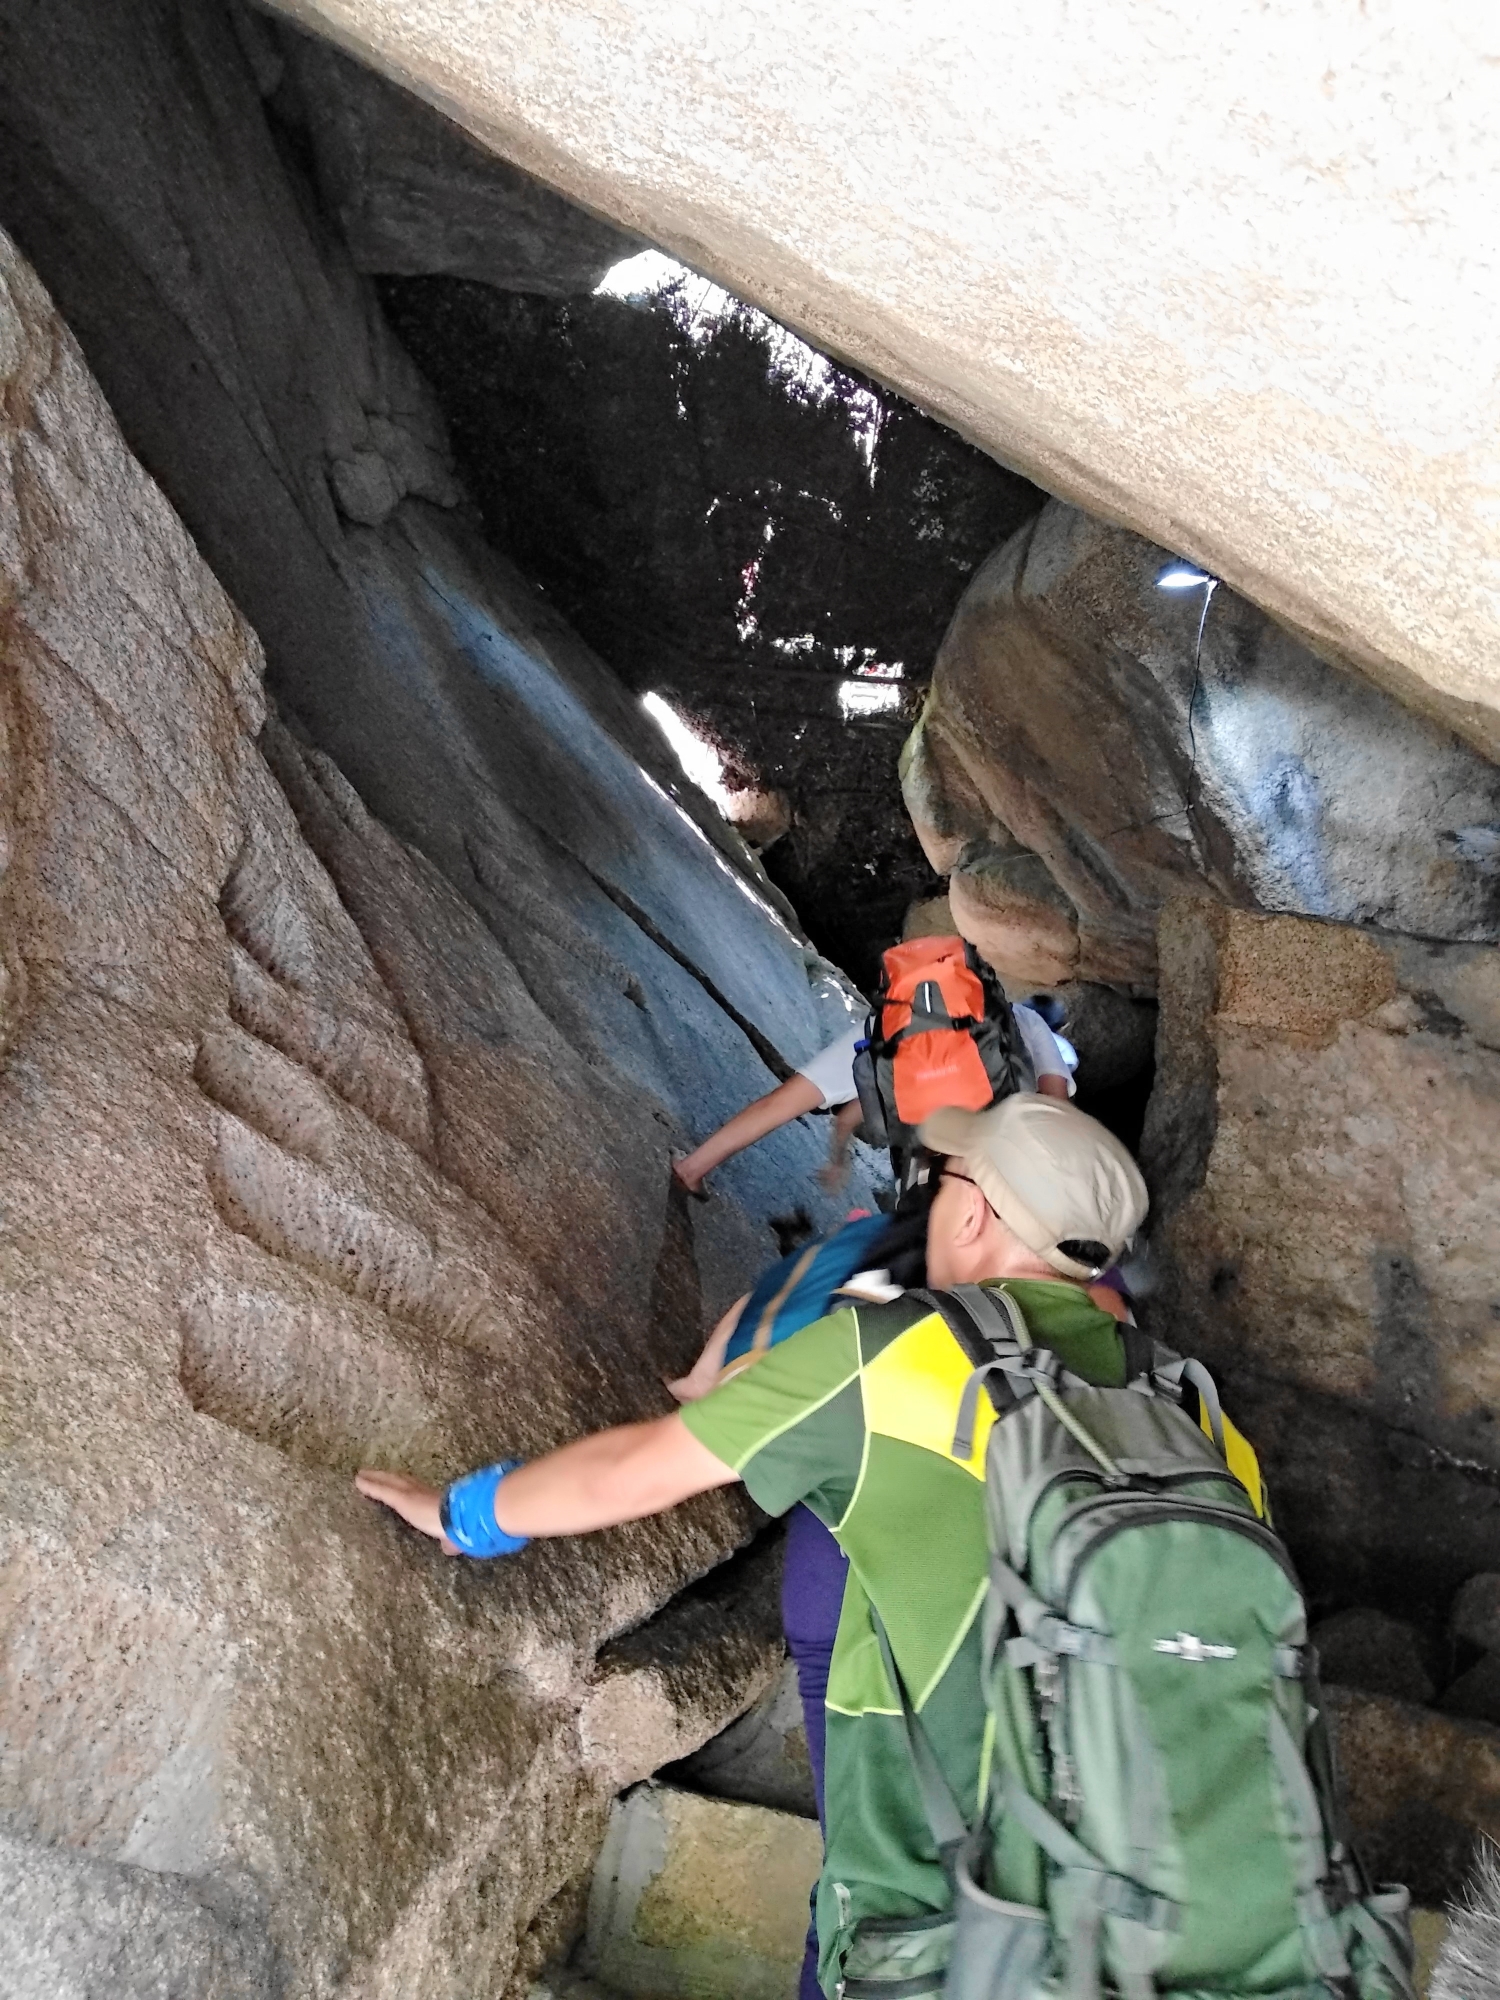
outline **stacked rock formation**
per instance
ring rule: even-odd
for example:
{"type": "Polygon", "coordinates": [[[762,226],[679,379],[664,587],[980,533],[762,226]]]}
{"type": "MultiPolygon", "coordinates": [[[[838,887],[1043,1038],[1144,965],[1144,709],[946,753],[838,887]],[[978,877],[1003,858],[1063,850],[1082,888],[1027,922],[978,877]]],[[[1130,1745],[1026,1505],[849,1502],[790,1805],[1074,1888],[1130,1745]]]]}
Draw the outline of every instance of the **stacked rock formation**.
{"type": "Polygon", "coordinates": [[[1207,577],[1180,590],[1161,584],[1194,575],[1167,551],[1053,501],[979,570],[940,650],[924,715],[906,748],[902,771],[908,807],[933,866],[947,874],[957,924],[1013,979],[1042,986],[1081,976],[1148,990],[1154,983],[1156,917],[1173,893],[1202,892],[1231,903],[1456,940],[1494,940],[1500,929],[1500,770],[1460,739],[1413,714],[1358,675],[1319,658],[1255,607],[1207,577]]]}

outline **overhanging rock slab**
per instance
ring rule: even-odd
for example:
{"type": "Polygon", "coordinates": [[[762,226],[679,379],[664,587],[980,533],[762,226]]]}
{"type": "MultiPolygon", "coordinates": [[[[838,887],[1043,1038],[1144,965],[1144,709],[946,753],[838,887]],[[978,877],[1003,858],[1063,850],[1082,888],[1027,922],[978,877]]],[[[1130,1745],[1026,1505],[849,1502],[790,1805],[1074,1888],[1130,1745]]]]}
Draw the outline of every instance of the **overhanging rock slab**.
{"type": "Polygon", "coordinates": [[[283,9],[412,87],[489,145],[597,211],[658,241],[817,342],[901,389],[1052,491],[1206,564],[1271,613],[1493,750],[1500,741],[1500,562],[1495,554],[1495,385],[1500,376],[1500,216],[1492,197],[1500,118],[1500,26],[1485,12],[1312,11],[1293,0],[1203,14],[1146,0],[1070,0],[999,13],[985,0],[921,10],[890,0],[705,8],[683,0],[530,0],[499,10],[480,0],[282,0],[283,9]]]}

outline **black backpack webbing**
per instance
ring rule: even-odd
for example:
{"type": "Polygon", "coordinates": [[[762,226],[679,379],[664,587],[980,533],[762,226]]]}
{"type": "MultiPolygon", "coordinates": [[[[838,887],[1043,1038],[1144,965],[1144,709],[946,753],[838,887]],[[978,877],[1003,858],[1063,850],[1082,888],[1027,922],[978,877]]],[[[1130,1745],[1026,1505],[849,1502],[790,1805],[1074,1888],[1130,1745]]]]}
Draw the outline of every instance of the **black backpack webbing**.
{"type": "MultiPolygon", "coordinates": [[[[962,1299],[953,1292],[914,1291],[911,1295],[938,1311],[974,1369],[984,1368],[993,1358],[992,1344],[962,1299]]],[[[1140,1327],[1127,1323],[1118,1323],[1116,1331],[1122,1345],[1126,1385],[1152,1373],[1155,1343],[1140,1327]]],[[[988,1373],[984,1381],[997,1415],[1002,1417],[1017,1406],[1018,1399],[1007,1377],[997,1370],[988,1373]]]]}

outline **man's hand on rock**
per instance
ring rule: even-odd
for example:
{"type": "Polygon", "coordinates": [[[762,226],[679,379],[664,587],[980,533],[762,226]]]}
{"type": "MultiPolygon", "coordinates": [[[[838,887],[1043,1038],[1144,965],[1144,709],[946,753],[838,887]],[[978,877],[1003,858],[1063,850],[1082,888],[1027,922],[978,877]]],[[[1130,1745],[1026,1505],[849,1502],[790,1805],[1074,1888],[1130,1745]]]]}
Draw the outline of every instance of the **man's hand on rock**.
{"type": "Polygon", "coordinates": [[[443,1533],[440,1519],[441,1491],[401,1473],[365,1468],[356,1473],[355,1485],[362,1495],[389,1508],[418,1531],[439,1541],[444,1554],[456,1555],[461,1552],[443,1533]]]}

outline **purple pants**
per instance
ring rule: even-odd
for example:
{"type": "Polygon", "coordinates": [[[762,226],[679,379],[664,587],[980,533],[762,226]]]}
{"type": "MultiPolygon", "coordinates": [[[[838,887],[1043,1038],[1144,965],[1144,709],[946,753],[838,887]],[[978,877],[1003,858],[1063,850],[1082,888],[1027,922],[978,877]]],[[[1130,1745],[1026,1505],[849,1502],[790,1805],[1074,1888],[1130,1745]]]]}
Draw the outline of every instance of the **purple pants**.
{"type": "MultiPolygon", "coordinates": [[[[789,1513],[782,1590],[782,1617],[788,1645],[796,1670],[820,1824],[824,1822],[825,1702],[830,1665],[848,1567],[847,1559],[827,1528],[805,1507],[799,1504],[789,1513]]],[[[818,1951],[815,1922],[810,1926],[797,2000],[825,2000],[817,1977],[818,1951]]]]}

